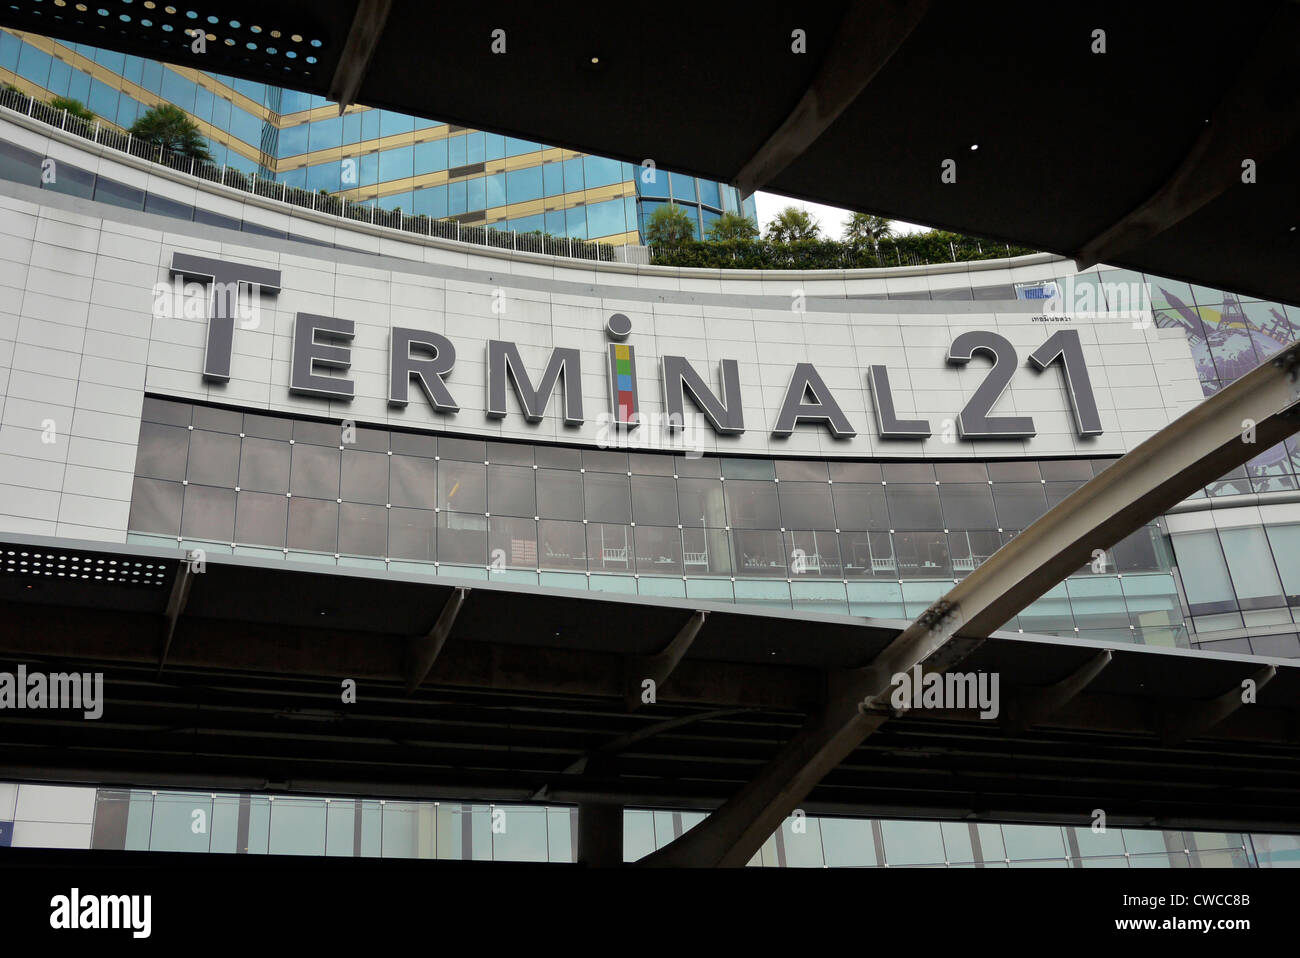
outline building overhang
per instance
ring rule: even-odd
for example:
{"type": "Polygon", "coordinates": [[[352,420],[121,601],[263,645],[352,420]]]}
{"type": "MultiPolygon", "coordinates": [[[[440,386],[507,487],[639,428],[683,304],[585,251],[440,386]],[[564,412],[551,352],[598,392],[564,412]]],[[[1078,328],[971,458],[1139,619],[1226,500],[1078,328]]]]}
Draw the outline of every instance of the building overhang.
{"type": "MultiPolygon", "coordinates": [[[[104,671],[104,715],[95,721],[69,712],[8,712],[0,726],[0,778],[108,785],[551,803],[603,800],[632,805],[714,808],[766,763],[850,671],[871,662],[907,622],[677,599],[584,592],[210,554],[196,567],[181,550],[3,534],[0,545],[0,670],[104,671]],[[663,677],[655,703],[628,704],[644,673],[663,677]],[[356,704],[343,704],[341,690],[346,679],[357,682],[356,704]]],[[[814,789],[804,807],[808,813],[1086,824],[1101,807],[1111,825],[1300,832],[1300,667],[1287,660],[997,632],[964,648],[963,671],[999,674],[1002,714],[915,709],[888,720],[814,789]],[[1250,708],[1223,709],[1222,700],[1270,669],[1273,675],[1250,708]]]]}
{"type": "Polygon", "coordinates": [[[1300,31],[1300,7],[1283,0],[1256,0],[1187,14],[1156,4],[971,5],[951,0],[748,6],[743,16],[694,4],[657,6],[658,23],[690,24],[665,45],[597,5],[570,6],[564,18],[543,5],[502,12],[487,6],[444,7],[324,0],[307,9],[282,1],[213,3],[220,15],[203,53],[193,52],[183,7],[142,27],[136,9],[113,1],[81,13],[18,5],[0,11],[0,24],[147,57],[602,155],[824,203],[1035,246],[1044,250],[1293,303],[1300,302],[1300,279],[1292,267],[1300,234],[1293,213],[1300,157],[1300,82],[1289,65],[1300,31]]]}

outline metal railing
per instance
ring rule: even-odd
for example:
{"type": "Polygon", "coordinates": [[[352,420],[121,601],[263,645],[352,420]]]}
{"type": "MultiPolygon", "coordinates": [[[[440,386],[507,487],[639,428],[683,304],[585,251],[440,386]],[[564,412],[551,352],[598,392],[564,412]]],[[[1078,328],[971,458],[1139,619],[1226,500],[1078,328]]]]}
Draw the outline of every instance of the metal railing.
{"type": "Polygon", "coordinates": [[[482,226],[466,226],[456,219],[437,219],[423,214],[409,215],[400,209],[388,210],[324,192],[315,192],[182,154],[107,127],[97,121],[91,123],[12,89],[0,90],[0,106],[95,143],[180,172],[272,200],[347,219],[420,235],[499,249],[537,253],[603,262],[636,262],[644,259],[627,247],[537,232],[525,233],[482,226]]]}

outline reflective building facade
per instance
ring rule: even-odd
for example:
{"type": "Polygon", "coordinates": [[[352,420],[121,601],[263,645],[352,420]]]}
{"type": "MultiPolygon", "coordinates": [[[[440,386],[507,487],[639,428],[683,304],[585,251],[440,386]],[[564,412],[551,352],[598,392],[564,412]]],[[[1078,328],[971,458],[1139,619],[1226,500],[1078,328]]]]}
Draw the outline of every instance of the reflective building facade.
{"type": "Polygon", "coordinates": [[[533,231],[612,244],[640,243],[646,217],[669,197],[689,213],[700,235],[724,210],[754,215],[753,198],[742,204],[734,188],[661,170],[649,175],[631,164],[378,109],[352,107],[341,117],[336,104],[317,96],[15,31],[0,30],[0,84],[8,83],[37,98],[69,97],[83,103],[109,128],[125,131],[145,110],[165,102],[181,107],[199,124],[215,163],[312,192],[323,191],[384,209],[528,233],[533,231]]]}

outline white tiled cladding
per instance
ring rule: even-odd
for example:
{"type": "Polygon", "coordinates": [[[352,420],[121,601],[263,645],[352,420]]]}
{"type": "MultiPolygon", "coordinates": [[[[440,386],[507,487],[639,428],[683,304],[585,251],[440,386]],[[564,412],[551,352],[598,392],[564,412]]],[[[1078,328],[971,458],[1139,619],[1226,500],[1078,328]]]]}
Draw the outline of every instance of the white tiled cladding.
{"type": "MultiPolygon", "coordinates": [[[[402,259],[381,259],[365,253],[300,246],[29,191],[39,204],[5,194],[0,204],[0,530],[121,540],[125,534],[143,394],[147,392],[296,414],[522,439],[599,443],[608,406],[603,323],[615,311],[632,317],[642,413],[663,412],[656,357],[680,352],[714,385],[720,359],[738,360],[747,431],[742,437],[704,436],[706,451],[771,455],[918,457],[1117,454],[1128,450],[1202,398],[1188,346],[1179,334],[1105,316],[1076,320],[1106,434],[1090,441],[1077,438],[1060,372],[1027,369],[1027,354],[1060,326],[1038,322],[1029,303],[845,300],[894,288],[932,286],[939,271],[964,284],[975,270],[983,284],[1064,270],[1061,261],[1024,265],[813,273],[673,270],[492,253],[475,247],[428,246],[418,263],[414,244],[400,243],[402,259]],[[235,330],[230,383],[210,385],[201,379],[206,320],[152,317],[152,285],[166,280],[173,252],[213,256],[281,270],[282,293],[263,297],[258,328],[235,330]],[[541,424],[525,423],[512,393],[504,421],[486,418],[486,342],[490,338],[512,339],[535,377],[557,345],[581,348],[585,427],[571,430],[558,417],[558,395],[541,424]],[[1017,347],[1021,366],[993,413],[1033,415],[1039,434],[1031,440],[951,442],[951,423],[986,375],[986,359],[955,369],[944,360],[953,337],[970,328],[997,331],[1017,347]],[[299,311],[337,316],[357,323],[349,375],[356,385],[351,403],[293,396],[288,389],[293,316],[299,311]],[[415,388],[407,409],[388,406],[388,329],[395,324],[445,333],[457,347],[457,365],[447,382],[462,409],[456,416],[436,416],[415,388]],[[851,441],[836,440],[821,428],[806,424],[784,441],[769,435],[796,362],[814,362],[859,435],[851,441]],[[873,362],[889,366],[898,416],[928,418],[935,434],[925,442],[880,440],[864,373],[873,362]],[[695,286],[722,292],[679,291],[687,279],[695,286]]],[[[355,231],[337,227],[338,240],[351,242],[355,231]]]]}

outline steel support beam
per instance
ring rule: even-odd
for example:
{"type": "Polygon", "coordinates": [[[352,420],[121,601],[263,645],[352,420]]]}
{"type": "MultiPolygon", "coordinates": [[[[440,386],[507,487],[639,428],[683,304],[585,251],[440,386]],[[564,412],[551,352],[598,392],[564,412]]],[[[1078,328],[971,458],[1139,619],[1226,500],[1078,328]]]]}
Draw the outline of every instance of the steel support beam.
{"type": "Polygon", "coordinates": [[[425,679],[438,657],[449,635],[469,590],[465,588],[456,588],[448,599],[432,629],[426,635],[413,638],[408,650],[408,668],[406,686],[407,695],[413,692],[425,679]]]}
{"type": "Polygon", "coordinates": [[[1042,722],[1071,701],[1087,687],[1114,659],[1111,650],[1106,650],[1090,658],[1074,672],[1052,685],[1038,689],[1025,690],[1008,701],[1003,713],[1002,726],[1009,731],[1023,731],[1042,722]]]}
{"type": "Polygon", "coordinates": [[[893,677],[937,655],[947,663],[943,650],[952,638],[982,639],[1090,560],[1093,550],[1108,548],[1192,493],[1300,430],[1300,343],[1295,343],[1155,434],[1053,508],[933,604],[878,655],[874,661],[839,684],[839,690],[762,771],[713,814],[685,835],[640,861],[648,865],[744,866],[815,785],[890,717],[883,709],[893,677]]]}
{"type": "Polygon", "coordinates": [[[1253,161],[1257,175],[1268,177],[1270,173],[1257,171],[1260,164],[1300,134],[1300,111],[1295,110],[1291,97],[1278,94],[1278,64],[1291,60],[1300,44],[1300,6],[1282,3],[1266,28],[1255,51],[1197,137],[1183,161],[1158,190],[1134,210],[1081,247],[1075,258],[1079,270],[1106,261],[1174,226],[1229,190],[1249,185],[1243,178],[1245,160],[1253,161]]]}
{"type": "MultiPolygon", "coordinates": [[[[1238,686],[1230,689],[1199,707],[1188,707],[1167,712],[1162,725],[1162,740],[1169,745],[1179,744],[1191,738],[1205,734],[1247,704],[1246,681],[1252,682],[1255,694],[1277,675],[1276,667],[1269,665],[1260,669],[1238,686]]],[[[1253,694],[1248,701],[1255,701],[1253,694]]]]}
{"type": "Polygon", "coordinates": [[[166,628],[165,636],[158,663],[158,674],[163,671],[173,640],[178,621],[188,602],[189,595],[193,584],[195,552],[186,552],[186,557],[179,562],[165,612],[166,628]]]}
{"type": "Polygon", "coordinates": [[[744,198],[761,189],[804,153],[859,95],[889,61],[927,12],[930,0],[858,0],[851,5],[819,70],[797,105],[782,124],[736,174],[734,184],[744,198]]]}
{"type": "Polygon", "coordinates": [[[392,0],[360,0],[345,43],[329,87],[328,98],[338,103],[340,115],[356,101],[365,74],[381,38],[392,7],[392,0]]]}
{"type": "Polygon", "coordinates": [[[642,704],[643,684],[647,680],[652,681],[656,697],[659,688],[668,678],[689,650],[708,615],[707,611],[696,610],[674,638],[661,652],[651,656],[636,656],[629,659],[627,669],[627,681],[628,687],[625,699],[628,711],[634,711],[642,704]]]}

